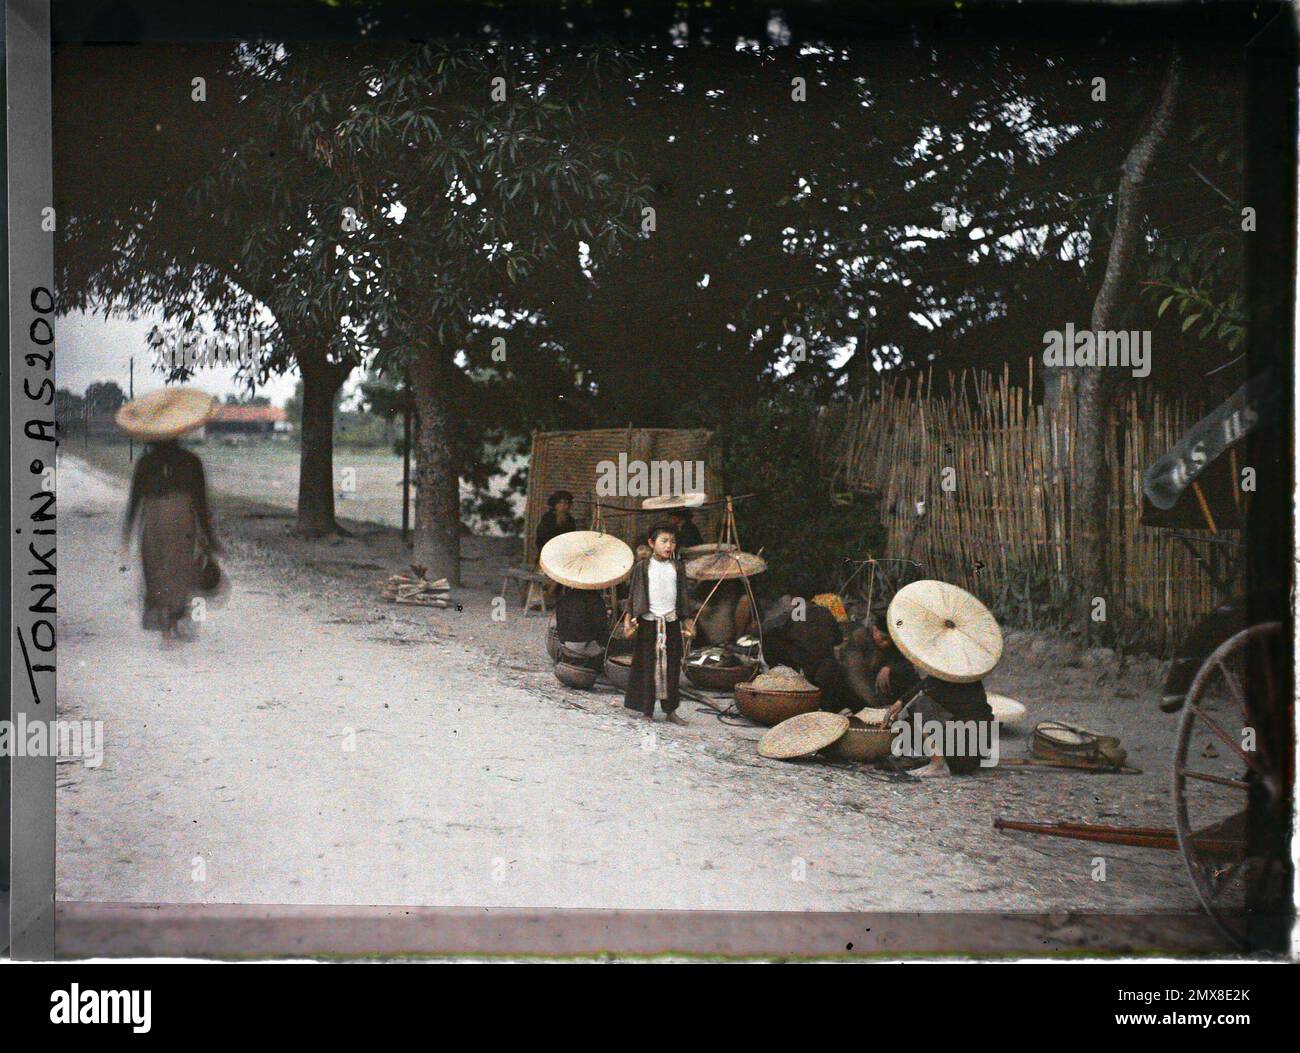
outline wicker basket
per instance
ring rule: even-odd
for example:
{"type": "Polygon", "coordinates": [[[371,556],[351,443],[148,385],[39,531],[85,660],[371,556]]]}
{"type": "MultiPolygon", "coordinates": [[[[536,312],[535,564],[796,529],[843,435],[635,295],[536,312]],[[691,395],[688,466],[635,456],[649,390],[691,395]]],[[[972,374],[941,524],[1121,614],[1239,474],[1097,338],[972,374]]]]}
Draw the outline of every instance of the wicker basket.
{"type": "Polygon", "coordinates": [[[556,663],[554,670],[558,680],[567,687],[586,690],[593,687],[599,672],[594,668],[580,666],[561,661],[556,663]]]}
{"type": "Polygon", "coordinates": [[[818,710],[822,692],[818,689],[810,691],[784,691],[755,688],[747,683],[738,683],[735,688],[736,704],[742,714],[757,723],[772,726],[797,715],[818,710]]]}
{"type": "Polygon", "coordinates": [[[757,671],[757,663],[744,661],[734,666],[704,665],[687,663],[684,668],[687,679],[694,685],[704,689],[718,691],[730,691],[738,685],[752,678],[757,671]]]}
{"type": "Polygon", "coordinates": [[[834,760],[868,762],[882,759],[890,754],[894,736],[890,727],[875,727],[853,718],[848,729],[843,736],[823,751],[826,756],[834,760]]]}

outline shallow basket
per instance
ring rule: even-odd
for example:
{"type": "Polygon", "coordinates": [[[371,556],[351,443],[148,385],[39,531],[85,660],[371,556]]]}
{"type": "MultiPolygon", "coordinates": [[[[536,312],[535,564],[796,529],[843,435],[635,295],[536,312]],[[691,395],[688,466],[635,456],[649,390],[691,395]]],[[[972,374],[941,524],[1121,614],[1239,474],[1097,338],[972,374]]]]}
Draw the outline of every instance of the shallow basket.
{"type": "Polygon", "coordinates": [[[734,687],[737,706],[742,715],[760,724],[774,726],[794,716],[818,710],[821,698],[820,688],[809,691],[784,691],[756,688],[750,684],[741,682],[734,687]]]}
{"type": "Polygon", "coordinates": [[[849,728],[841,738],[822,751],[828,758],[845,761],[870,762],[882,759],[890,754],[894,736],[890,727],[878,727],[869,725],[856,718],[852,718],[849,728]]]}
{"type": "Polygon", "coordinates": [[[739,684],[753,678],[757,671],[757,663],[743,661],[735,666],[697,665],[688,663],[683,667],[687,678],[693,685],[704,689],[718,691],[730,691],[739,684]]]}
{"type": "Polygon", "coordinates": [[[562,661],[556,663],[554,669],[557,679],[567,687],[586,690],[593,687],[599,672],[594,668],[579,666],[562,661]]]}

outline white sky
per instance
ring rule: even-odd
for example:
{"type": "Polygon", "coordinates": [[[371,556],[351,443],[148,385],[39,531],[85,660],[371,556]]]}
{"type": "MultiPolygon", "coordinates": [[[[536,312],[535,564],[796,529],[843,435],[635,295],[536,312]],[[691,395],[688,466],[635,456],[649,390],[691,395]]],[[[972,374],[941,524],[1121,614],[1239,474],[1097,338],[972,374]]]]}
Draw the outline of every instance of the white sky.
{"type": "MultiPolygon", "coordinates": [[[[125,393],[129,390],[131,355],[135,355],[135,391],[138,396],[163,385],[163,375],[151,371],[152,354],[146,338],[151,327],[162,322],[161,316],[145,316],[133,319],[73,312],[55,322],[56,348],[56,385],[80,395],[95,381],[116,381],[125,393]]],[[[245,394],[242,385],[236,381],[234,367],[213,367],[199,369],[189,384],[224,399],[227,394],[245,394]]],[[[294,390],[298,375],[294,374],[274,378],[255,393],[269,397],[273,404],[282,406],[294,390]]]]}

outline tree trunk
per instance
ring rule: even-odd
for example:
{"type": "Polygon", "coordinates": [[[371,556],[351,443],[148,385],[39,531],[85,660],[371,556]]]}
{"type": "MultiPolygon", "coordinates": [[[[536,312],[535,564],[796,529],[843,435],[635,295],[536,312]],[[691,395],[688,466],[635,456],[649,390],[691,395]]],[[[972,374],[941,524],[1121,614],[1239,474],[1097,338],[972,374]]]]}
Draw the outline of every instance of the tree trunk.
{"type": "Polygon", "coordinates": [[[416,442],[416,495],[412,563],[426,568],[425,574],[431,580],[446,577],[454,587],[460,585],[460,503],[458,474],[452,451],[452,404],[449,366],[438,349],[422,348],[415,355],[409,370],[414,399],[420,422],[416,442]]]}
{"type": "MultiPolygon", "coordinates": [[[[1075,548],[1070,561],[1081,573],[1079,604],[1090,636],[1096,627],[1091,618],[1092,597],[1103,596],[1110,608],[1108,564],[1108,517],[1104,451],[1106,414],[1109,386],[1102,366],[1076,369],[1077,426],[1074,439],[1077,474],[1072,489],[1072,514],[1075,548]]],[[[1140,224],[1137,202],[1154,155],[1169,131],[1181,76],[1181,57],[1176,50],[1171,59],[1155,106],[1145,128],[1126,157],[1118,189],[1115,227],[1109,248],[1105,274],[1093,308],[1090,326],[1094,332],[1121,329],[1125,290],[1129,287],[1140,224]]]]}
{"type": "Polygon", "coordinates": [[[314,538],[340,532],[335,518],[333,462],[334,398],[351,371],[351,366],[322,363],[300,355],[298,362],[303,381],[302,416],[300,434],[300,464],[296,530],[299,535],[314,538]]]}

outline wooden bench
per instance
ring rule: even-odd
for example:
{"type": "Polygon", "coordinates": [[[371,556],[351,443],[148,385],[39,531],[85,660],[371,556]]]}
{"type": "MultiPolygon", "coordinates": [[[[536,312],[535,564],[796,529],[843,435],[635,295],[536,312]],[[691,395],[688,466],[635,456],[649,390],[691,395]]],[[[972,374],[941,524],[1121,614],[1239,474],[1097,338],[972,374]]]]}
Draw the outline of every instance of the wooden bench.
{"type": "Polygon", "coordinates": [[[520,596],[525,616],[536,610],[545,616],[545,586],[548,579],[539,571],[521,567],[512,567],[505,570],[503,577],[501,591],[503,596],[507,596],[512,582],[514,582],[520,596]]]}

